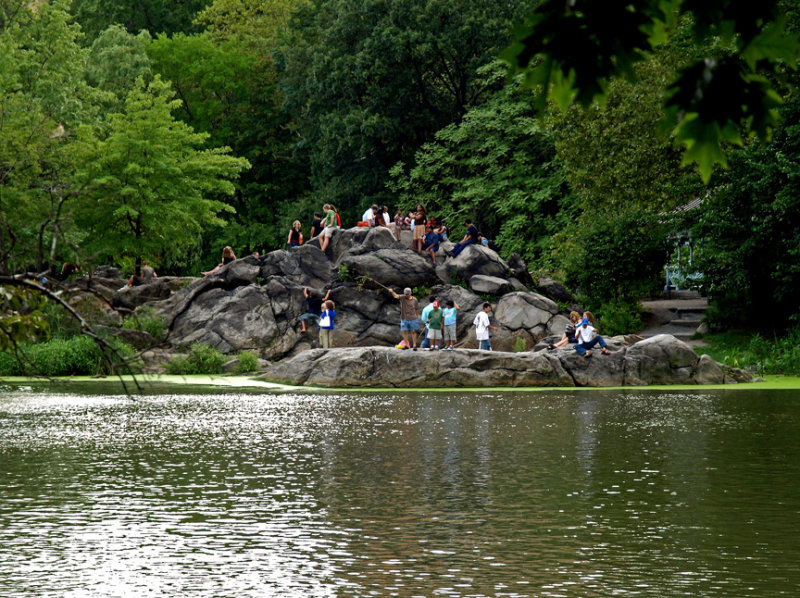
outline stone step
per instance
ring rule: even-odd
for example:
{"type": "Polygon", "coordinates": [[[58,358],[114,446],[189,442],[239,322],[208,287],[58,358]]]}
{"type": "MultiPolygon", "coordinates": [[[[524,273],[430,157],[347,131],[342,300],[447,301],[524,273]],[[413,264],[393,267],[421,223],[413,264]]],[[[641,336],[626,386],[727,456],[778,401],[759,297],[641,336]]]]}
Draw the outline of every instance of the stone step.
{"type": "Polygon", "coordinates": [[[702,318],[681,318],[679,319],[671,320],[668,325],[689,328],[697,328],[702,322],[702,318]]]}

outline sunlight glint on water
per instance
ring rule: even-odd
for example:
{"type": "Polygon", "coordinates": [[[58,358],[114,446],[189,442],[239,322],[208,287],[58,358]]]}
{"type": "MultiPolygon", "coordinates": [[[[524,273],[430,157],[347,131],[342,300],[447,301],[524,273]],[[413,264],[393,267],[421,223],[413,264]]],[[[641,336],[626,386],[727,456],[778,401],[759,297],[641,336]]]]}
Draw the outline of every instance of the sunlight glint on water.
{"type": "Polygon", "coordinates": [[[796,595],[800,589],[800,496],[800,420],[797,393],[712,392],[694,393],[618,392],[449,394],[293,395],[200,394],[144,397],[51,395],[31,391],[0,394],[0,593],[4,596],[512,596],[668,596],[796,595]]]}

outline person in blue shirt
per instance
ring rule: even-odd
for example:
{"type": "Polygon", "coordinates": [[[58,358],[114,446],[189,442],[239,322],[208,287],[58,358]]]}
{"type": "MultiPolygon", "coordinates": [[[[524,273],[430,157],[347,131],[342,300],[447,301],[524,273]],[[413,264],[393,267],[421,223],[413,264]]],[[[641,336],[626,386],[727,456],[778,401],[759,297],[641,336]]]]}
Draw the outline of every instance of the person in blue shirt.
{"type": "MultiPolygon", "coordinates": [[[[427,320],[431,310],[433,309],[433,303],[437,300],[435,295],[431,295],[429,298],[429,303],[422,311],[420,317],[423,327],[427,325],[427,320]]],[[[423,332],[422,337],[423,337],[419,348],[425,349],[430,346],[430,341],[427,337],[427,334],[423,332]]]]}
{"type": "Polygon", "coordinates": [[[423,251],[431,254],[433,265],[436,266],[436,252],[438,252],[440,239],[438,234],[434,232],[432,226],[428,225],[426,228],[426,233],[423,239],[423,251]]]}
{"type": "Polygon", "coordinates": [[[335,313],[335,306],[333,301],[329,300],[324,303],[325,309],[323,310],[320,318],[318,324],[320,331],[319,335],[321,347],[326,349],[332,347],[335,313]]]}
{"type": "Polygon", "coordinates": [[[467,246],[478,242],[479,231],[470,219],[465,220],[465,224],[468,228],[464,238],[450,250],[450,255],[455,256],[459,255],[463,249],[467,246]]]}
{"type": "Polygon", "coordinates": [[[445,350],[454,350],[454,345],[457,339],[456,336],[457,312],[460,308],[456,302],[452,300],[448,300],[443,313],[444,323],[444,329],[443,333],[445,344],[445,350]]]}

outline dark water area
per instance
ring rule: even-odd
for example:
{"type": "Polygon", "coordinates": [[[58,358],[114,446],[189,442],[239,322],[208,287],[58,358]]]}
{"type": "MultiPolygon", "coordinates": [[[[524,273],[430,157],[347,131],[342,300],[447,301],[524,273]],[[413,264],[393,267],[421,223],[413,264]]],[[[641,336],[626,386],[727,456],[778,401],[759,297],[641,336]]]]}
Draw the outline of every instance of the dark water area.
{"type": "Polygon", "coordinates": [[[797,391],[602,391],[519,393],[242,394],[233,392],[136,396],[38,392],[32,389],[0,392],[0,596],[191,596],[195,597],[332,596],[566,596],[692,596],[711,597],[800,595],[800,396],[797,391]]]}

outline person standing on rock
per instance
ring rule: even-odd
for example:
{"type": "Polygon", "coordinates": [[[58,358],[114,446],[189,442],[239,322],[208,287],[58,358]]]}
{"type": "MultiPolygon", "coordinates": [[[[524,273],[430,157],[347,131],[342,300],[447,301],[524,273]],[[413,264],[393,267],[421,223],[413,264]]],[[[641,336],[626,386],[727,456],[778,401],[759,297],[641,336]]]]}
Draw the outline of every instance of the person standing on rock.
{"type": "Polygon", "coordinates": [[[329,300],[324,303],[325,308],[322,313],[318,323],[320,330],[319,337],[321,347],[327,349],[332,348],[335,312],[335,305],[333,301],[329,300]]]}
{"type": "Polygon", "coordinates": [[[398,295],[393,289],[388,289],[394,298],[399,300],[401,311],[401,331],[403,335],[403,340],[408,343],[409,339],[409,331],[412,337],[411,345],[415,352],[417,349],[417,338],[419,327],[419,305],[417,299],[413,297],[411,288],[406,287],[402,296],[398,295]]]}
{"type": "Polygon", "coordinates": [[[307,332],[306,323],[307,320],[311,320],[317,324],[322,314],[322,307],[323,303],[327,302],[330,296],[331,291],[330,288],[324,298],[320,298],[319,293],[315,290],[305,286],[303,293],[307,301],[307,312],[301,315],[299,319],[301,323],[301,333],[307,332]]]}
{"type": "Polygon", "coordinates": [[[311,239],[315,238],[323,232],[322,218],[318,212],[315,211],[311,226],[311,239]]]}
{"type": "Polygon", "coordinates": [[[301,224],[299,220],[295,220],[289,233],[287,240],[287,244],[291,247],[296,247],[300,246],[303,242],[303,236],[301,230],[301,224]]]}
{"type": "Polygon", "coordinates": [[[402,230],[410,230],[410,224],[406,222],[402,207],[398,207],[397,212],[394,218],[395,228],[395,233],[397,241],[402,241],[400,236],[402,230]]]}
{"type": "Polygon", "coordinates": [[[483,304],[483,310],[476,315],[473,323],[476,328],[476,337],[479,342],[479,349],[490,351],[492,350],[490,340],[489,329],[496,331],[499,329],[498,328],[490,325],[489,314],[491,311],[491,304],[487,302],[483,304]]]}
{"type": "Polygon", "coordinates": [[[324,253],[329,245],[332,234],[335,229],[338,228],[335,212],[330,204],[325,204],[323,207],[323,211],[325,215],[323,226],[324,226],[320,248],[324,253]]]}
{"type": "Polygon", "coordinates": [[[432,345],[430,350],[439,350],[442,337],[442,332],[443,312],[438,301],[433,301],[433,308],[428,314],[426,322],[428,330],[427,337],[430,341],[432,345]]]}
{"type": "Polygon", "coordinates": [[[576,331],[576,336],[578,341],[575,347],[576,352],[580,355],[587,358],[591,356],[591,349],[598,343],[601,347],[602,354],[611,355],[603,338],[599,335],[594,327],[590,323],[588,317],[584,317],[576,331]]]}
{"type": "Polygon", "coordinates": [[[423,307],[420,317],[421,324],[420,333],[422,340],[419,348],[427,349],[430,345],[430,341],[427,336],[426,332],[427,320],[429,313],[433,309],[433,305],[436,300],[436,295],[431,295],[428,299],[428,303],[424,309],[423,307]]]}
{"type": "Polygon", "coordinates": [[[413,249],[422,252],[423,239],[427,217],[426,211],[422,205],[418,203],[414,217],[414,226],[412,230],[413,244],[413,249]]]}
{"type": "Polygon", "coordinates": [[[444,322],[443,337],[446,350],[454,350],[454,345],[457,339],[456,325],[457,323],[457,311],[461,308],[454,300],[448,300],[446,303],[447,307],[443,311],[444,322]]]}

